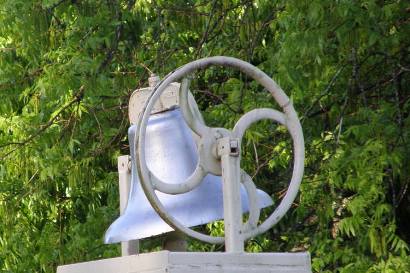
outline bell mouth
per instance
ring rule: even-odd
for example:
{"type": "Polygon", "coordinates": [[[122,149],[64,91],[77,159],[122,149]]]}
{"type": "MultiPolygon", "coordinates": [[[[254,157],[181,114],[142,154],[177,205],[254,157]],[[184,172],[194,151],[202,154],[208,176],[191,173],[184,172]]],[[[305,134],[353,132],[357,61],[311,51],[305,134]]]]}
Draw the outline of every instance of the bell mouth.
{"type": "MultiPolygon", "coordinates": [[[[184,225],[188,227],[195,227],[215,221],[223,219],[223,199],[221,177],[212,175],[208,175],[198,188],[190,192],[179,195],[158,194],[159,198],[169,213],[184,225]]],[[[147,238],[170,232],[175,230],[165,223],[151,206],[149,202],[146,198],[141,188],[137,198],[131,199],[130,204],[122,215],[110,226],[105,235],[104,242],[108,244],[147,238]]],[[[273,203],[271,198],[266,192],[257,189],[258,201],[258,207],[262,209],[271,206],[273,203]]],[[[249,207],[247,193],[243,186],[241,188],[242,212],[245,213],[249,212],[249,207]]]]}

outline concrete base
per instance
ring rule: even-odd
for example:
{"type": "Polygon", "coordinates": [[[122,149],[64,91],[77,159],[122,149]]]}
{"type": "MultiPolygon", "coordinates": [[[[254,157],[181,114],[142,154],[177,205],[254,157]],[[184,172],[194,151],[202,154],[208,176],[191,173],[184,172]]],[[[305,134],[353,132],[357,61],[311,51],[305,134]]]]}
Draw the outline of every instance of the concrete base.
{"type": "Polygon", "coordinates": [[[237,273],[235,272],[246,273],[311,273],[311,265],[309,253],[241,253],[217,253],[213,252],[209,253],[199,252],[177,252],[162,251],[156,252],[101,260],[61,266],[57,267],[57,273],[161,273],[237,273]]]}

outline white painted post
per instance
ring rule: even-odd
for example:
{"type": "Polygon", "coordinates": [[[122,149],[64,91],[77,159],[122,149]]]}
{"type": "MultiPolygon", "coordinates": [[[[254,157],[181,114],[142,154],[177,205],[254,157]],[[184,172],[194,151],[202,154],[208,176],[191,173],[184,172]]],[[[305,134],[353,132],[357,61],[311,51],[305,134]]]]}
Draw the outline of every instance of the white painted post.
{"type": "MultiPolygon", "coordinates": [[[[119,184],[120,208],[120,214],[123,214],[127,205],[130,189],[131,182],[130,159],[130,155],[126,155],[118,157],[118,162],[119,184]]],[[[133,240],[125,242],[121,242],[121,256],[125,256],[137,254],[139,250],[139,244],[138,240],[133,240]]]]}
{"type": "Polygon", "coordinates": [[[221,157],[222,174],[223,182],[223,193],[224,213],[225,235],[225,249],[227,253],[244,252],[244,240],[242,232],[242,211],[240,189],[240,153],[239,140],[226,137],[219,140],[218,145],[218,152],[221,157]]]}

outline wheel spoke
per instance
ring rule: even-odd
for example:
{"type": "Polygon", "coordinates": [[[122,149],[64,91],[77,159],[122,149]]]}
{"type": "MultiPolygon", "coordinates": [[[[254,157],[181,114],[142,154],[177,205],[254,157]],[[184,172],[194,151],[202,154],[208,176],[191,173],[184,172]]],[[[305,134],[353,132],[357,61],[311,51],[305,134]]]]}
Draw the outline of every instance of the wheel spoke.
{"type": "Polygon", "coordinates": [[[192,190],[200,184],[203,180],[207,173],[201,165],[198,165],[194,172],[184,181],[179,182],[174,184],[164,182],[153,174],[150,170],[149,172],[149,176],[154,189],[158,190],[164,193],[176,195],[174,194],[180,194],[188,192],[192,190]]]}
{"type": "Polygon", "coordinates": [[[203,119],[195,103],[192,103],[193,97],[189,96],[189,88],[191,80],[189,76],[188,78],[184,78],[180,87],[179,96],[179,102],[182,113],[184,118],[186,122],[193,132],[195,132],[199,137],[204,137],[208,131],[208,127],[204,124],[203,119]]]}
{"type": "Polygon", "coordinates": [[[251,178],[245,171],[241,169],[241,181],[245,188],[246,189],[249,201],[249,217],[247,221],[243,226],[243,232],[247,232],[251,230],[256,228],[260,217],[260,211],[258,198],[257,193],[257,189],[254,183],[251,178]]]}

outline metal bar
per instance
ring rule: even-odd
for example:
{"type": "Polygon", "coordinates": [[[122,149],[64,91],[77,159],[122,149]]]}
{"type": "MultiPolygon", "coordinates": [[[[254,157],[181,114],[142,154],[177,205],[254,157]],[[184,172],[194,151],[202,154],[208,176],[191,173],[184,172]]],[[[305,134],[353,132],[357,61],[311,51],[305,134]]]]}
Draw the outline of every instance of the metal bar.
{"type": "MultiPolygon", "coordinates": [[[[129,155],[126,155],[118,157],[118,163],[119,185],[120,207],[120,214],[122,215],[126,209],[130,190],[131,180],[130,163],[130,159],[129,155]]],[[[131,255],[138,254],[139,250],[139,240],[132,240],[131,241],[121,242],[121,256],[126,256],[131,255]]]]}
{"type": "Polygon", "coordinates": [[[221,157],[222,174],[223,182],[224,221],[225,225],[225,248],[226,252],[244,252],[244,240],[242,232],[242,219],[240,187],[240,154],[239,139],[231,139],[229,136],[218,140],[218,152],[221,157]]]}

